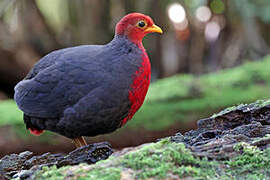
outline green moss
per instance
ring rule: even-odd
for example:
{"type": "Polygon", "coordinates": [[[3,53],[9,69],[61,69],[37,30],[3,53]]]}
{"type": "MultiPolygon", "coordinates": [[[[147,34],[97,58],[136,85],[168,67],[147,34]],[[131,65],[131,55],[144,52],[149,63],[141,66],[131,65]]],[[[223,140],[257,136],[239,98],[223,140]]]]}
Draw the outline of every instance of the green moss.
{"type": "MultiPolygon", "coordinates": [[[[237,106],[232,106],[227,108],[223,110],[217,114],[213,114],[212,117],[213,118],[219,116],[220,116],[236,109],[238,109],[244,106],[246,106],[249,104],[241,104],[237,106]]],[[[268,100],[259,100],[254,103],[253,103],[249,105],[255,108],[258,108],[269,105],[270,103],[270,99],[268,100]]]]}
{"type": "Polygon", "coordinates": [[[270,149],[268,148],[263,151],[259,150],[257,147],[249,145],[250,144],[244,143],[240,143],[235,146],[235,150],[242,154],[238,156],[229,161],[225,162],[230,167],[227,171],[227,173],[232,175],[233,176],[238,176],[244,179],[265,179],[269,177],[270,171],[270,149]]]}
{"type": "Polygon", "coordinates": [[[57,169],[56,166],[48,167],[43,167],[42,170],[38,171],[35,175],[34,179],[39,180],[47,179],[50,180],[62,180],[66,178],[70,178],[75,180],[87,180],[91,179],[96,180],[94,179],[107,180],[119,180],[121,176],[121,169],[112,167],[106,168],[98,168],[90,169],[87,167],[91,167],[88,165],[82,164],[77,166],[71,167],[73,166],[68,166],[57,169]]]}
{"type": "Polygon", "coordinates": [[[96,169],[90,172],[91,173],[86,173],[84,177],[80,177],[79,179],[81,180],[86,179],[84,180],[92,179],[109,180],[116,180],[120,179],[121,175],[120,172],[122,171],[118,168],[107,168],[105,169],[96,169]]]}
{"type": "Polygon", "coordinates": [[[270,150],[269,148],[262,151],[255,147],[244,143],[240,143],[234,147],[239,154],[239,155],[227,161],[210,161],[205,158],[201,159],[194,157],[190,151],[181,143],[171,143],[168,138],[159,142],[148,144],[141,147],[136,150],[131,151],[118,157],[111,156],[108,160],[100,161],[94,165],[89,165],[83,164],[76,166],[69,166],[57,169],[56,167],[44,167],[41,171],[37,172],[34,178],[38,180],[41,179],[63,179],[68,178],[84,180],[85,179],[108,179],[117,180],[126,175],[130,178],[137,179],[150,179],[148,178],[162,179],[174,177],[177,177],[181,179],[187,177],[192,177],[195,179],[256,179],[267,179],[270,172],[270,150]]]}
{"type": "Polygon", "coordinates": [[[260,100],[256,102],[258,107],[262,107],[265,106],[270,105],[270,98],[269,100],[265,100],[265,101],[260,100]]]}
{"type": "Polygon", "coordinates": [[[65,177],[64,176],[61,172],[66,169],[69,168],[68,166],[60,169],[57,169],[56,166],[51,166],[53,167],[48,168],[50,167],[43,167],[42,170],[37,173],[35,178],[38,179],[44,179],[46,178],[48,180],[61,180],[65,177]]]}
{"type": "Polygon", "coordinates": [[[124,156],[122,162],[122,166],[128,168],[135,170],[135,177],[140,179],[144,179],[152,177],[164,178],[168,176],[169,173],[176,175],[180,177],[190,176],[200,178],[213,177],[215,176],[214,165],[216,163],[207,161],[206,159],[200,160],[192,156],[191,152],[185,148],[184,144],[172,143],[167,140],[163,140],[163,141],[143,147],[143,148],[135,152],[128,154],[124,156]]]}

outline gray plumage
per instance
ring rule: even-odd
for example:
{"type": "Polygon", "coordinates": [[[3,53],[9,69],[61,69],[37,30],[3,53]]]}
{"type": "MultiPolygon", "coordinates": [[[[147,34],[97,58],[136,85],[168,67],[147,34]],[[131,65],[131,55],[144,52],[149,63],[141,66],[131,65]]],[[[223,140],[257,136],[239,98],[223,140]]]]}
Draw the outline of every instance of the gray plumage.
{"type": "Polygon", "coordinates": [[[131,105],[128,98],[130,87],[133,81],[133,76],[142,63],[142,51],[134,44],[124,37],[116,36],[108,45],[84,45],[55,51],[42,58],[33,68],[29,73],[24,80],[16,85],[14,98],[19,108],[24,112],[25,116],[24,120],[28,128],[45,129],[59,133],[70,138],[82,136],[93,136],[113,131],[120,126],[121,122],[127,115],[131,105]]]}

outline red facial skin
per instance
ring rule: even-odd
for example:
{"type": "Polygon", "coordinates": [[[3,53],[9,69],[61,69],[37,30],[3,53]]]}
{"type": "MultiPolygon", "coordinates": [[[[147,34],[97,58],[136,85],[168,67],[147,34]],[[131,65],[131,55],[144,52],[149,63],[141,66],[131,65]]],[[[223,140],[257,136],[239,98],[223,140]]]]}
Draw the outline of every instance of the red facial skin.
{"type": "Polygon", "coordinates": [[[151,76],[151,67],[149,59],[144,47],[143,48],[142,40],[144,36],[151,32],[147,32],[144,30],[148,27],[150,27],[154,24],[152,19],[148,16],[138,13],[133,13],[126,16],[117,24],[116,29],[116,33],[120,35],[124,35],[128,37],[128,39],[137,45],[142,51],[142,64],[140,68],[136,71],[134,76],[133,83],[131,86],[131,90],[129,93],[129,99],[131,103],[131,108],[127,117],[122,120],[122,125],[123,125],[134,116],[134,115],[139,109],[142,105],[143,103],[149,87],[151,76]],[[144,29],[137,27],[137,23],[141,20],[144,20],[147,24],[147,25],[144,29]]]}
{"type": "Polygon", "coordinates": [[[116,26],[116,34],[121,35],[126,35],[129,39],[130,40],[136,44],[141,43],[144,36],[151,32],[147,32],[144,30],[148,27],[150,27],[154,24],[152,19],[148,16],[138,13],[131,13],[121,19],[119,23],[116,26]],[[144,20],[147,24],[148,25],[144,28],[140,28],[136,26],[137,24],[140,20],[144,20]]]}

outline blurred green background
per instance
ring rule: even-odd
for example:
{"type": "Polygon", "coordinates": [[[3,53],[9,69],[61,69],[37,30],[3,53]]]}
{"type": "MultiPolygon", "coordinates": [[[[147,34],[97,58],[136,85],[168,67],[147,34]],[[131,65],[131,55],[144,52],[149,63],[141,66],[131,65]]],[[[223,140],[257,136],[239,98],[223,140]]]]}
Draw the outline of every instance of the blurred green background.
{"type": "Polygon", "coordinates": [[[184,132],[196,127],[196,120],[207,117],[225,107],[254,101],[258,99],[265,99],[270,97],[270,58],[269,54],[270,38],[270,0],[142,0],[138,1],[132,0],[0,0],[0,157],[8,153],[30,150],[39,153],[50,151],[55,152],[66,152],[72,150],[73,146],[69,139],[47,132],[39,137],[31,136],[23,125],[22,114],[18,109],[13,100],[14,86],[23,79],[31,68],[40,58],[53,50],[83,44],[105,44],[113,38],[115,24],[126,14],[132,12],[140,12],[151,16],[156,24],[164,30],[164,35],[151,34],[144,39],[144,45],[151,60],[152,68],[152,83],[145,103],[134,119],[123,128],[112,134],[89,138],[87,142],[94,142],[106,140],[111,142],[114,148],[120,148],[128,146],[134,146],[145,142],[149,142],[161,137],[171,135],[179,131],[184,132]]]}

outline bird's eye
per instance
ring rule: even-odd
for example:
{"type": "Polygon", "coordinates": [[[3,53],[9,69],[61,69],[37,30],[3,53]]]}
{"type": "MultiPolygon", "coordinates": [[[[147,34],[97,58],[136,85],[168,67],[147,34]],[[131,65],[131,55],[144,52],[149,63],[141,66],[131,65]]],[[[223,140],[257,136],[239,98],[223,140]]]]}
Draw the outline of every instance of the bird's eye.
{"type": "Polygon", "coordinates": [[[137,24],[137,26],[140,28],[142,28],[146,27],[146,22],[142,20],[143,21],[139,21],[137,24]]]}

